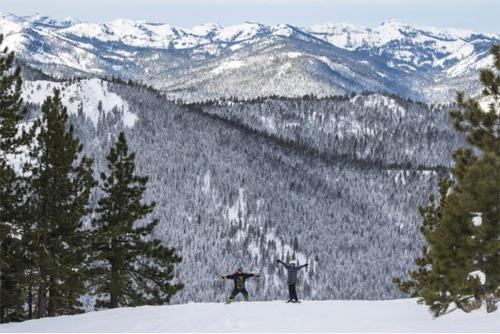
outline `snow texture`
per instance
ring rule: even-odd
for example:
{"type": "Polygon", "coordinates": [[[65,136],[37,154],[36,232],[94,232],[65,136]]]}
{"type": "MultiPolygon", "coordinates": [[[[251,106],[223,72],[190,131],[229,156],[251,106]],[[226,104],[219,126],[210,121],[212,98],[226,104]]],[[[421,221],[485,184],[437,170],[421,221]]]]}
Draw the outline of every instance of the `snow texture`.
{"type": "Polygon", "coordinates": [[[482,225],[482,213],[476,213],[474,217],[473,216],[472,221],[474,225],[474,226],[478,227],[482,225]]]}
{"type": "Polygon", "coordinates": [[[133,127],[138,117],[129,111],[128,103],[115,93],[109,92],[108,86],[108,82],[97,79],[87,79],[68,84],[66,83],[47,81],[26,81],[23,85],[23,99],[27,102],[41,105],[47,97],[52,95],[54,89],[60,89],[62,104],[67,108],[69,114],[78,114],[79,108],[92,122],[96,127],[99,120],[101,107],[103,113],[107,113],[114,109],[122,113],[123,118],[123,122],[126,127],[133,127]]]}
{"type": "Polygon", "coordinates": [[[470,273],[469,273],[468,277],[472,279],[476,279],[476,278],[480,280],[481,285],[484,285],[486,281],[486,277],[485,273],[480,270],[476,270],[478,271],[474,271],[470,273]]]}
{"type": "Polygon", "coordinates": [[[81,315],[59,317],[0,325],[0,332],[61,332],[65,333],[76,332],[346,332],[497,332],[500,327],[500,314],[496,312],[488,314],[483,310],[466,314],[458,309],[434,320],[425,306],[417,304],[415,299],[404,299],[387,301],[304,301],[300,304],[286,304],[282,301],[262,302],[238,302],[228,305],[213,303],[194,303],[178,305],[135,307],[93,312],[81,315]]]}

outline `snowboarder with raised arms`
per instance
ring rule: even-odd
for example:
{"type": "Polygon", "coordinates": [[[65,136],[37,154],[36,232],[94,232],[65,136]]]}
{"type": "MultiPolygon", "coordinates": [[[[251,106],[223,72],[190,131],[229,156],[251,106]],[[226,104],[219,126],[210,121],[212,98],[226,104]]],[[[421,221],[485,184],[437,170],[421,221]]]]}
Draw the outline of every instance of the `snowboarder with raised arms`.
{"type": "Polygon", "coordinates": [[[231,275],[222,275],[221,277],[225,280],[230,279],[234,281],[234,287],[231,293],[228,297],[226,303],[227,304],[231,303],[235,296],[242,292],[245,301],[249,301],[249,296],[248,292],[245,287],[245,281],[249,278],[254,277],[258,277],[261,275],[257,273],[244,273],[242,267],[238,267],[236,272],[231,275]]]}
{"type": "Polygon", "coordinates": [[[296,292],[297,276],[298,271],[308,266],[308,264],[306,264],[299,266],[296,265],[296,260],[289,260],[289,264],[285,263],[278,259],[276,263],[281,264],[284,266],[288,273],[287,281],[289,292],[289,299],[286,303],[294,302],[292,303],[297,303],[299,302],[298,297],[296,292]]]}

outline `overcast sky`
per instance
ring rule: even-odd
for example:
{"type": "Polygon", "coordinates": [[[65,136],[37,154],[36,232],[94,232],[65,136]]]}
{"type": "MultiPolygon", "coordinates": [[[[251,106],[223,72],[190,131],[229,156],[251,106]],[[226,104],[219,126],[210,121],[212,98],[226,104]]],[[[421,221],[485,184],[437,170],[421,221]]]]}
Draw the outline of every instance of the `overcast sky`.
{"type": "Polygon", "coordinates": [[[188,27],[208,22],[218,23],[222,25],[238,24],[247,21],[253,21],[268,24],[287,23],[300,26],[309,26],[314,24],[330,22],[346,22],[373,27],[388,19],[395,19],[412,24],[462,28],[485,32],[500,32],[500,0],[82,0],[0,0],[0,12],[21,15],[27,15],[38,13],[58,18],[72,16],[87,21],[106,21],[119,18],[138,19],[155,22],[164,22],[179,26],[188,27]]]}

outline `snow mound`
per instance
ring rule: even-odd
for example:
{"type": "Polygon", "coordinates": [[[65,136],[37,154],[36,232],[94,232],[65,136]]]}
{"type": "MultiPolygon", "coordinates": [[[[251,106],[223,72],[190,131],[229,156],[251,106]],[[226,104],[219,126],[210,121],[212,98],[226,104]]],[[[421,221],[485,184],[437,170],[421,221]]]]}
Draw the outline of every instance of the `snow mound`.
{"type": "Polygon", "coordinates": [[[99,119],[99,105],[101,104],[103,113],[107,113],[115,109],[123,113],[123,122],[126,127],[133,127],[138,117],[129,111],[128,103],[116,94],[109,91],[108,82],[97,79],[87,79],[69,84],[63,82],[41,81],[26,81],[23,85],[23,99],[27,102],[41,105],[48,96],[52,95],[54,89],[59,89],[61,93],[62,104],[67,107],[69,114],[77,114],[80,109],[92,122],[96,127],[99,119]]]}
{"type": "Polygon", "coordinates": [[[477,227],[481,226],[482,224],[482,213],[475,213],[475,215],[472,219],[473,225],[477,227]]]}
{"type": "Polygon", "coordinates": [[[470,273],[469,273],[468,277],[471,279],[479,279],[481,285],[484,285],[486,281],[486,277],[485,273],[480,270],[477,270],[470,273]]]}
{"type": "Polygon", "coordinates": [[[467,314],[457,310],[434,320],[425,306],[417,304],[415,299],[403,299],[387,301],[305,301],[300,304],[287,304],[281,301],[263,302],[238,302],[228,305],[213,303],[192,303],[188,304],[115,309],[72,316],[65,316],[0,325],[0,332],[181,332],[341,332],[345,331],[364,332],[497,332],[500,327],[500,312],[487,313],[483,310],[467,314]]]}

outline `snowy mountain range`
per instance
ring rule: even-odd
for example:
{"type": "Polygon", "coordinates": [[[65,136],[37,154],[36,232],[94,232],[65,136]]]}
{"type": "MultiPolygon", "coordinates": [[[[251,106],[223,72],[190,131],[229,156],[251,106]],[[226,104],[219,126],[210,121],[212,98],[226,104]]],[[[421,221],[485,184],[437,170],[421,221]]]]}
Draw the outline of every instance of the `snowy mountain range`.
{"type": "Polygon", "coordinates": [[[478,69],[490,65],[489,47],[500,42],[500,33],[481,33],[465,30],[413,26],[390,19],[374,29],[344,23],[318,25],[306,28],[283,24],[271,26],[251,22],[225,27],[215,24],[206,24],[189,28],[182,28],[160,23],[150,23],[143,21],[117,20],[103,23],[85,22],[71,18],[59,21],[40,15],[22,17],[4,13],[0,18],[0,32],[6,36],[6,44],[16,51],[21,60],[50,74],[63,77],[80,76],[113,76],[141,81],[160,89],[172,97],[193,100],[235,96],[249,98],[274,95],[289,96],[302,96],[308,94],[323,96],[365,91],[382,91],[426,102],[447,102],[454,98],[456,90],[478,91],[477,81],[478,69]]]}

